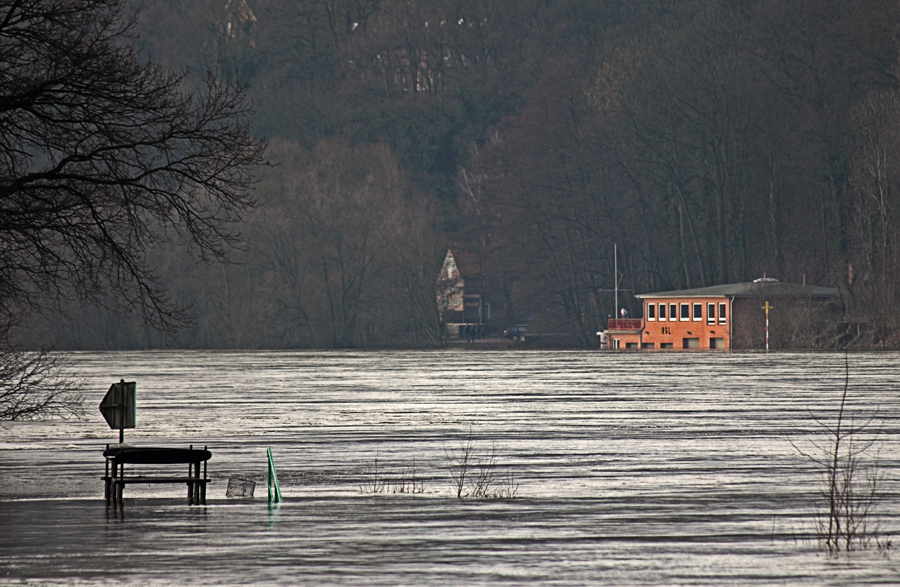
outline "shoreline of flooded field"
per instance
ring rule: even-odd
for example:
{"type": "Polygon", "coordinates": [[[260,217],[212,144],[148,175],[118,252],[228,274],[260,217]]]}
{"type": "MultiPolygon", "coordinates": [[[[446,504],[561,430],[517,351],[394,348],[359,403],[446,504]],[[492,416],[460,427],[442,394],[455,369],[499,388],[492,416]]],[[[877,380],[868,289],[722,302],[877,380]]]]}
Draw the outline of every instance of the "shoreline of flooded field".
{"type": "MultiPolygon", "coordinates": [[[[454,349],[437,351],[169,352],[75,353],[75,365],[92,389],[85,421],[6,423],[0,431],[0,560],[6,560],[5,581],[138,584],[191,582],[210,584],[616,584],[743,584],[796,585],[896,583],[900,565],[872,550],[836,559],[826,558],[808,538],[821,471],[797,450],[813,450],[825,423],[836,414],[844,384],[843,353],[601,353],[586,351],[496,351],[475,353],[454,349]],[[137,382],[137,428],[126,431],[126,441],[137,445],[210,447],[210,505],[188,507],[179,486],[127,486],[122,507],[107,507],[102,498],[103,447],[118,440],[95,408],[110,385],[122,378],[137,382]],[[516,486],[516,499],[456,499],[451,460],[468,443],[516,486]],[[376,461],[385,480],[409,478],[412,465],[424,491],[414,494],[367,492],[376,461]],[[266,448],[272,448],[285,503],[271,510],[265,499],[266,448]],[[225,500],[225,486],[232,475],[258,481],[254,500],[225,500]],[[117,575],[114,557],[129,557],[129,574],[117,575]]],[[[888,493],[880,507],[881,534],[889,537],[899,532],[897,478],[900,467],[900,354],[855,353],[851,355],[847,421],[863,422],[876,415],[881,468],[888,493]]]]}

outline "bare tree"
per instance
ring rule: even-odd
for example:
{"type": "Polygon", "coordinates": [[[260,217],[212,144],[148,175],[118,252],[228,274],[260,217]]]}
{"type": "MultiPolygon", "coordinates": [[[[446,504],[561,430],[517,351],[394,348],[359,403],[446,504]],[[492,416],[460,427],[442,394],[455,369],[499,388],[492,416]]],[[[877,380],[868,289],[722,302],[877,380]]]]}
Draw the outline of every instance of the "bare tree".
{"type": "Polygon", "coordinates": [[[322,142],[316,148],[314,166],[293,184],[296,219],[310,255],[309,272],[319,279],[320,304],[327,319],[316,329],[328,333],[332,347],[339,348],[357,346],[367,317],[376,313],[379,306],[378,291],[383,282],[387,259],[387,244],[384,234],[386,214],[396,206],[400,188],[400,171],[388,150],[383,146],[353,149],[342,144],[322,142]]]}
{"type": "Polygon", "coordinates": [[[476,235],[486,249],[488,244],[498,254],[510,300],[517,313],[537,315],[556,322],[570,333],[570,339],[585,347],[591,345],[602,312],[596,303],[597,276],[612,274],[606,259],[612,260],[611,233],[627,218],[616,209],[614,179],[609,172],[609,160],[603,157],[577,64],[570,60],[553,61],[523,107],[521,116],[502,121],[484,147],[472,157],[472,173],[462,178],[466,206],[473,218],[471,225],[482,234],[476,235]]]}
{"type": "Polygon", "coordinates": [[[515,480],[510,470],[501,471],[497,462],[496,448],[492,445],[488,451],[480,451],[478,444],[470,432],[466,439],[458,441],[458,448],[454,451],[445,449],[452,491],[456,493],[457,498],[470,497],[477,499],[512,499],[517,496],[519,485],[515,480]]]}
{"type": "Polygon", "coordinates": [[[849,357],[845,352],[844,384],[838,411],[832,425],[813,416],[823,434],[819,441],[812,441],[812,450],[805,450],[794,445],[795,449],[814,464],[822,473],[822,486],[815,514],[815,534],[825,552],[833,556],[843,551],[864,550],[872,546],[872,541],[883,552],[890,548],[890,542],[883,542],[878,535],[877,505],[884,495],[881,485],[883,475],[879,468],[877,453],[880,447],[877,430],[870,430],[875,416],[867,418],[860,424],[848,415],[849,357]]]}
{"type": "Polygon", "coordinates": [[[900,315],[896,312],[897,302],[900,297],[900,281],[897,277],[900,266],[900,239],[896,238],[900,209],[896,203],[900,176],[896,171],[900,156],[900,117],[897,112],[900,105],[900,94],[895,89],[872,93],[859,103],[852,112],[855,129],[855,148],[851,165],[851,186],[854,191],[851,234],[855,245],[853,261],[856,275],[849,277],[849,284],[860,314],[870,326],[875,337],[872,343],[886,345],[889,340],[896,339],[900,324],[900,315]]]}
{"type": "Polygon", "coordinates": [[[272,295],[269,313],[291,328],[301,344],[325,345],[337,348],[395,343],[406,334],[413,340],[432,340],[437,333],[434,295],[434,240],[430,235],[430,211],[414,198],[393,153],[384,144],[351,146],[341,141],[323,141],[306,158],[300,154],[298,145],[276,143],[276,152],[286,163],[272,174],[268,204],[263,212],[253,240],[272,295]]]}
{"type": "MultiPolygon", "coordinates": [[[[241,89],[226,87],[210,75],[200,91],[189,92],[187,72],[174,73],[144,59],[135,47],[134,18],[126,15],[125,0],[0,0],[0,285],[0,322],[8,324],[31,312],[39,313],[73,298],[140,313],[146,322],[170,332],[189,320],[184,308],[174,303],[149,260],[149,251],[184,244],[205,260],[223,260],[240,236],[231,228],[255,208],[250,192],[254,167],[262,162],[265,144],[252,136],[246,121],[251,112],[241,89]]],[[[42,355],[17,355],[12,348],[4,352],[0,383],[16,407],[0,410],[0,417],[25,417],[67,408],[58,391],[66,386],[52,381],[62,363],[42,355]]]]}
{"type": "Polygon", "coordinates": [[[133,20],[124,14],[124,0],[0,0],[0,118],[4,130],[0,142],[0,315],[41,307],[74,291],[83,300],[98,301],[111,290],[123,308],[142,311],[145,319],[159,327],[174,328],[186,318],[182,310],[173,303],[146,258],[146,250],[173,243],[188,244],[204,259],[223,259],[238,235],[230,228],[256,206],[247,191],[253,182],[252,168],[261,162],[265,145],[253,137],[245,120],[251,113],[241,91],[226,87],[209,76],[201,92],[186,91],[186,73],[173,73],[141,58],[134,46],[133,20]]]}
{"type": "Polygon", "coordinates": [[[384,230],[388,249],[388,272],[393,293],[391,297],[396,299],[398,308],[401,312],[399,318],[403,320],[409,344],[417,345],[444,345],[444,330],[437,302],[437,283],[435,279],[435,268],[440,257],[440,248],[438,238],[433,229],[434,214],[422,197],[405,199],[402,205],[394,206],[386,221],[384,230]]]}
{"type": "Polygon", "coordinates": [[[66,373],[67,365],[66,361],[61,355],[51,355],[43,351],[30,353],[0,352],[0,421],[35,419],[39,417],[57,416],[67,413],[79,414],[81,410],[82,397],[78,391],[80,384],[66,373]]]}

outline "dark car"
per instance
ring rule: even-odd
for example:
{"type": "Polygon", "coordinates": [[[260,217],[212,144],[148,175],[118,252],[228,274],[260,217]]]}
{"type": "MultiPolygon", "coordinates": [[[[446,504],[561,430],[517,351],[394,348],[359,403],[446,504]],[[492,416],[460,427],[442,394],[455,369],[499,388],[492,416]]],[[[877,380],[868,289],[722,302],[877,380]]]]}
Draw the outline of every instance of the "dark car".
{"type": "Polygon", "coordinates": [[[527,326],[521,324],[512,327],[504,331],[503,336],[517,342],[520,341],[525,341],[526,339],[527,326]]]}

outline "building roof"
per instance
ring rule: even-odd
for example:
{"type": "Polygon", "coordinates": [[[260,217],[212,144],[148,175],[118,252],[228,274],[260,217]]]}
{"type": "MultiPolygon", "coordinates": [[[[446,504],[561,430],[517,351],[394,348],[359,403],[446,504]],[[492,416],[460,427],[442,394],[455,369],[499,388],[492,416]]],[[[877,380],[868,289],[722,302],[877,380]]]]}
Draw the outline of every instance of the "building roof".
{"type": "Polygon", "coordinates": [[[835,298],[839,293],[836,288],[799,284],[783,283],[776,280],[756,280],[758,281],[728,284],[699,288],[641,294],[634,296],[640,299],[673,298],[724,297],[744,298],[771,297],[835,298]]]}
{"type": "Polygon", "coordinates": [[[480,295],[486,299],[505,300],[506,296],[502,289],[502,283],[499,272],[496,268],[496,262],[493,253],[484,249],[480,251],[453,244],[451,244],[447,251],[438,281],[449,278],[446,271],[451,260],[457,273],[450,279],[460,279],[465,282],[465,295],[480,295]]]}
{"type": "Polygon", "coordinates": [[[480,276],[482,273],[482,260],[474,253],[459,246],[451,246],[447,251],[453,256],[457,268],[460,274],[463,278],[475,276],[480,276]]]}

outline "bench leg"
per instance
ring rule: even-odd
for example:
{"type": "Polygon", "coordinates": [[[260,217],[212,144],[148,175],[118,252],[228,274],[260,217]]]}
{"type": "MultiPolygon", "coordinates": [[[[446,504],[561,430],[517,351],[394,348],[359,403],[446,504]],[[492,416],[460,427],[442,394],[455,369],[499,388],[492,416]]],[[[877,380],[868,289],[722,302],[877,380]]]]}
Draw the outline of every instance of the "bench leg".
{"type": "Polygon", "coordinates": [[[110,470],[110,462],[107,460],[104,490],[105,498],[108,501],[115,499],[115,480],[117,476],[117,468],[115,462],[112,463],[112,467],[110,470]]]}
{"type": "MultiPolygon", "coordinates": [[[[207,461],[203,461],[203,481],[200,488],[201,492],[201,500],[203,505],[206,505],[206,490],[208,481],[207,478],[207,461]]],[[[197,463],[198,478],[200,473],[200,465],[201,464],[197,463]]],[[[208,446],[204,446],[204,450],[208,450],[208,446]]]]}
{"type": "Polygon", "coordinates": [[[206,484],[200,475],[201,466],[199,462],[198,463],[190,465],[190,476],[197,480],[194,480],[191,484],[193,488],[190,494],[189,500],[192,505],[206,505],[206,484]]]}
{"type": "Polygon", "coordinates": [[[120,473],[120,467],[124,467],[124,465],[117,465],[114,460],[110,469],[108,461],[107,466],[107,473],[105,481],[105,497],[107,501],[112,501],[114,502],[121,498],[121,491],[119,487],[118,480],[120,473]]]}
{"type": "MultiPolygon", "coordinates": [[[[199,493],[196,482],[192,480],[187,482],[188,494],[188,501],[189,505],[193,505],[198,504],[199,500],[199,493]]],[[[188,463],[188,477],[193,478],[196,476],[194,472],[194,463],[188,463]]]]}

